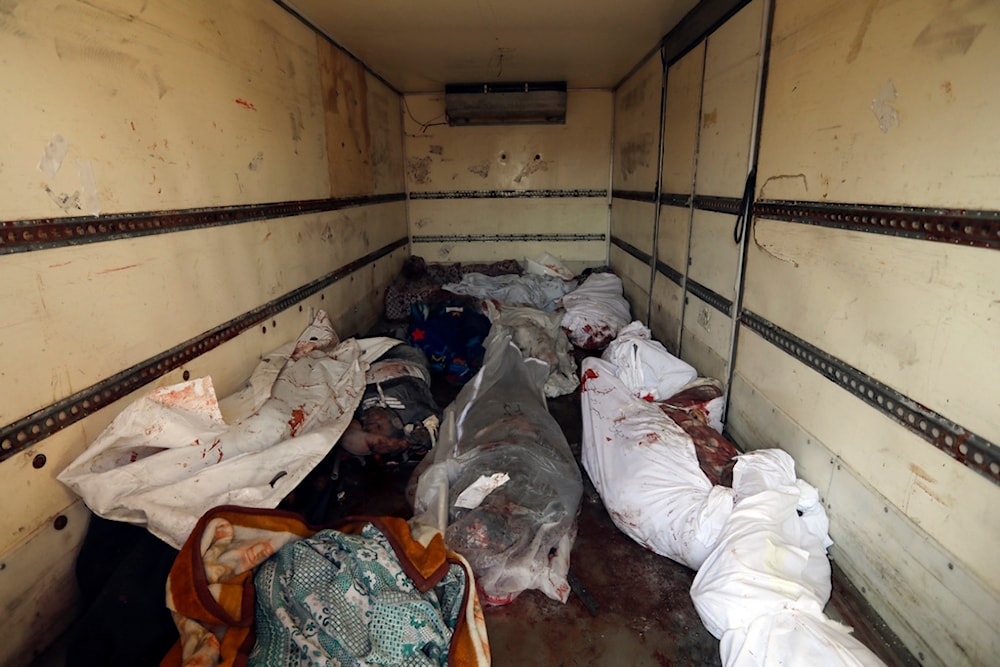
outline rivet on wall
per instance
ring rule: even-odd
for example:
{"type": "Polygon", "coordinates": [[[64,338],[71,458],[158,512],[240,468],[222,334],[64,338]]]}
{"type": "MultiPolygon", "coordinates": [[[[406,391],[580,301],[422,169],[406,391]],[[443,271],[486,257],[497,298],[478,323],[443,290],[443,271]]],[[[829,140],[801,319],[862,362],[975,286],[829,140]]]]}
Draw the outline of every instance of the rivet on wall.
{"type": "Polygon", "coordinates": [[[63,530],[67,526],[68,522],[68,518],[64,515],[58,515],[54,520],[53,525],[56,530],[63,530]]]}
{"type": "Polygon", "coordinates": [[[32,465],[34,469],[39,469],[45,466],[47,459],[44,454],[37,454],[32,461],[32,465]]]}

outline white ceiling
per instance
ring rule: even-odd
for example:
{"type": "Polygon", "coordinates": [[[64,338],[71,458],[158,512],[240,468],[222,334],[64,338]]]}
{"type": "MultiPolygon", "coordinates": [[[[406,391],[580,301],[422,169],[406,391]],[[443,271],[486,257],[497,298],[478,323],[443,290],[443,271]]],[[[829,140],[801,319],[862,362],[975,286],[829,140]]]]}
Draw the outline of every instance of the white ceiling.
{"type": "Polygon", "coordinates": [[[698,0],[284,0],[286,4],[403,93],[441,91],[446,83],[542,81],[567,81],[569,88],[613,88],[647,54],[656,48],[658,41],[696,4],[698,0]]]}

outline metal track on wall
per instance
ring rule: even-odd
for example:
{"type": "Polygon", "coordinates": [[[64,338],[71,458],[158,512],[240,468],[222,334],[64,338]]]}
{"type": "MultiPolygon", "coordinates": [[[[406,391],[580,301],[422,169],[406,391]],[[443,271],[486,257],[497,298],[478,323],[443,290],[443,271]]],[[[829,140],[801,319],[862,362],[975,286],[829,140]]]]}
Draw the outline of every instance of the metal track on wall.
{"type": "Polygon", "coordinates": [[[271,203],[144,212],[7,221],[0,222],[0,255],[145,236],[324,212],[349,208],[405,201],[405,192],[357,197],[287,201],[271,203]]]}
{"type": "Polygon", "coordinates": [[[659,199],[660,206],[668,206],[680,208],[686,208],[690,206],[692,199],[691,195],[682,193],[661,193],[659,199]]]}
{"type": "Polygon", "coordinates": [[[35,444],[173,370],[178,368],[229,340],[341,280],[358,270],[399,249],[407,246],[409,240],[402,238],[337,269],[330,273],[178,345],[12,423],[0,428],[0,462],[22,450],[35,444]]]}
{"type": "Polygon", "coordinates": [[[962,463],[982,474],[994,482],[1000,484],[1000,446],[995,444],[955,423],[894,389],[752,312],[744,310],[741,315],[741,323],[765,339],[888,417],[962,463]]]}
{"type": "Polygon", "coordinates": [[[692,202],[694,208],[701,210],[738,215],[742,201],[740,198],[702,195],[694,195],[692,202]]]}
{"type": "Polygon", "coordinates": [[[938,242],[1000,249],[1000,211],[982,211],[962,209],[944,209],[772,200],[760,200],[755,203],[754,214],[761,218],[888,235],[938,242]]]}
{"type": "Polygon", "coordinates": [[[409,200],[479,199],[506,199],[529,198],[606,198],[609,191],[602,189],[578,189],[576,190],[473,190],[414,192],[409,193],[409,200]]]}
{"type": "Polygon", "coordinates": [[[657,259],[655,263],[655,267],[658,273],[662,274],[679,287],[683,287],[684,279],[684,275],[666,263],[661,260],[657,259]]]}
{"type": "Polygon", "coordinates": [[[612,197],[618,199],[655,203],[657,200],[656,192],[651,191],[622,190],[616,189],[612,191],[612,197]]]}
{"type": "Polygon", "coordinates": [[[411,238],[413,243],[451,243],[460,242],[481,243],[504,242],[575,242],[579,241],[594,242],[602,242],[606,241],[606,235],[602,233],[581,234],[545,233],[538,234],[481,234],[429,235],[415,235],[411,238]]]}
{"type": "Polygon", "coordinates": [[[652,256],[649,254],[642,251],[635,246],[614,235],[612,235],[610,240],[612,244],[618,247],[627,253],[645,264],[652,264],[652,256]]]}
{"type": "Polygon", "coordinates": [[[707,287],[699,283],[688,277],[686,290],[728,317],[732,317],[732,301],[707,287]]]}

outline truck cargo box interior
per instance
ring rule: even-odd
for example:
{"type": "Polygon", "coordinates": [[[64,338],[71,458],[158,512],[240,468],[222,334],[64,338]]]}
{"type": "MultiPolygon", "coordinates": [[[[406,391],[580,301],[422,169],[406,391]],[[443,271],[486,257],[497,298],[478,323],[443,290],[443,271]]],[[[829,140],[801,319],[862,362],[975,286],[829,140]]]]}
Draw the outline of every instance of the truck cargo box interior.
{"type": "Polygon", "coordinates": [[[0,194],[0,607],[5,611],[0,665],[286,664],[304,651],[321,664],[994,666],[1000,655],[1000,405],[994,379],[1000,375],[1000,84],[1000,3],[977,0],[874,1],[723,0],[330,2],[325,0],[0,0],[0,194]]]}

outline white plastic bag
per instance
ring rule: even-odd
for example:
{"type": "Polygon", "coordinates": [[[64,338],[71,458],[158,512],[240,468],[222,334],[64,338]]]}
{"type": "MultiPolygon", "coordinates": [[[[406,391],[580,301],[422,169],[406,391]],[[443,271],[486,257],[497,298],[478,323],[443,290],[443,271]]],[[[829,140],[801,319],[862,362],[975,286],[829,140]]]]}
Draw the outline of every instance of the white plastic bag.
{"type": "Polygon", "coordinates": [[[364,371],[368,364],[400,341],[388,338],[339,341],[325,313],[320,312],[310,327],[305,330],[271,388],[268,399],[257,405],[252,384],[239,407],[255,406],[254,412],[234,423],[225,422],[209,376],[155,390],[124,409],[81,455],[57,477],[82,497],[91,510],[106,518],[142,525],[175,548],[180,548],[202,513],[214,506],[228,504],[274,508],[332,448],[348,425],[365,388],[364,371]]]}
{"type": "Polygon", "coordinates": [[[880,660],[849,634],[849,629],[827,618],[822,611],[831,594],[830,567],[826,552],[829,539],[822,527],[827,520],[813,488],[795,477],[793,460],[784,450],[768,449],[739,456],[734,470],[734,489],[738,499],[715,549],[705,560],[692,585],[691,597],[706,628],[721,641],[720,651],[725,667],[755,667],[759,665],[796,665],[867,666],[882,665],[880,660]]]}
{"type": "Polygon", "coordinates": [[[574,276],[573,272],[557,258],[546,251],[536,258],[525,258],[525,272],[527,273],[545,276],[555,277],[565,280],[572,280],[574,276]]]}
{"type": "Polygon", "coordinates": [[[611,273],[593,273],[580,286],[562,298],[562,304],[566,311],[563,316],[562,327],[566,330],[571,342],[584,349],[603,349],[631,319],[629,306],[623,295],[623,286],[620,278],[611,273]]]}
{"type": "Polygon", "coordinates": [[[618,367],[618,376],[634,395],[646,400],[659,401],[668,398],[697,378],[697,372],[694,367],[669,353],[661,343],[653,339],[650,330],[639,321],[633,321],[619,331],[618,335],[608,346],[602,355],[603,359],[612,363],[618,367]]]}
{"type": "Polygon", "coordinates": [[[692,439],[654,404],[634,396],[616,375],[618,369],[607,361],[590,357],[583,360],[581,397],[583,421],[582,456],[584,466],[616,526],[630,537],[650,550],[697,569],[715,546],[733,506],[733,490],[723,487],[713,487],[700,468],[692,439]]]}

